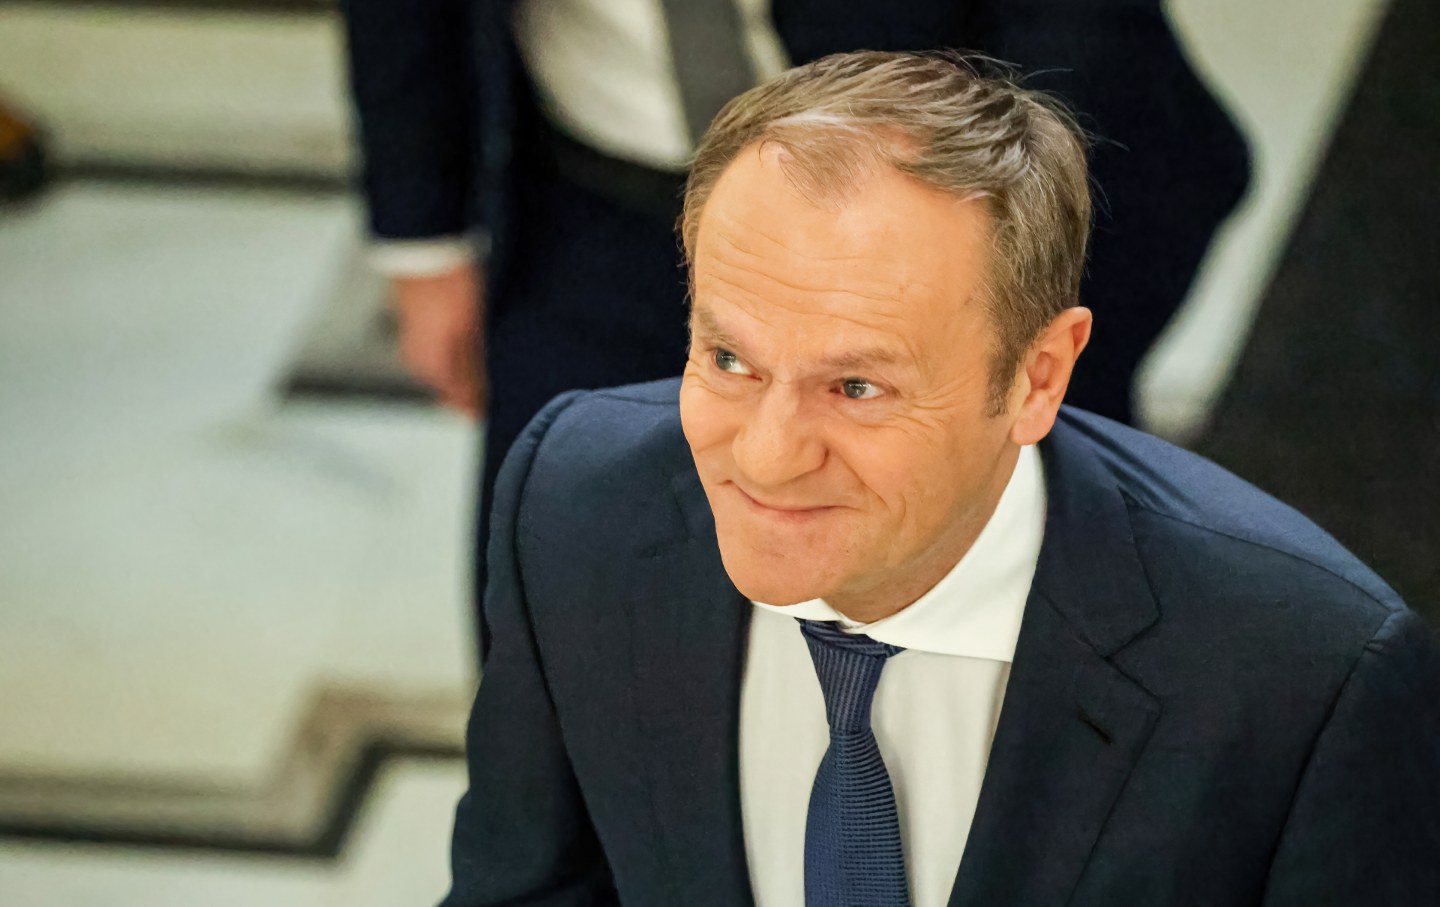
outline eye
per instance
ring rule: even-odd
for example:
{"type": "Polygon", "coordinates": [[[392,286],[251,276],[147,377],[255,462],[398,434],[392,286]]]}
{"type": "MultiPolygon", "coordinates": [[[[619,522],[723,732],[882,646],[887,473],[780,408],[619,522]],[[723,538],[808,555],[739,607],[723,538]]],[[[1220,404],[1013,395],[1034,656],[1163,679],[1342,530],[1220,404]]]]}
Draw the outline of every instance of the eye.
{"type": "Polygon", "coordinates": [[[840,386],[841,391],[848,399],[857,400],[872,399],[880,395],[880,389],[865,379],[853,378],[846,378],[841,381],[840,386]]]}
{"type": "Polygon", "coordinates": [[[739,375],[747,375],[752,374],[749,370],[733,352],[722,348],[716,348],[712,354],[715,366],[722,372],[739,375]]]}

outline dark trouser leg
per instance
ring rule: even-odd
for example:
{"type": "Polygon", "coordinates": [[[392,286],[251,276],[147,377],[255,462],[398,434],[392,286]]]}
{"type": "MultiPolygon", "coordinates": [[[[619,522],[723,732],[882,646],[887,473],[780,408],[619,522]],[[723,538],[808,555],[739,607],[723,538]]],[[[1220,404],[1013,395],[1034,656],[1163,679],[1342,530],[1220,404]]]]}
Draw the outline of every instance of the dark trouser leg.
{"type": "Polygon", "coordinates": [[[523,220],[503,299],[496,300],[489,330],[488,366],[491,390],[477,518],[476,547],[477,639],[482,656],[488,644],[482,611],[491,491],[506,452],[539,409],[564,390],[621,385],[677,376],[683,368],[687,344],[684,271],[671,220],[638,214],[562,181],[552,181],[530,190],[522,200],[523,220]]]}

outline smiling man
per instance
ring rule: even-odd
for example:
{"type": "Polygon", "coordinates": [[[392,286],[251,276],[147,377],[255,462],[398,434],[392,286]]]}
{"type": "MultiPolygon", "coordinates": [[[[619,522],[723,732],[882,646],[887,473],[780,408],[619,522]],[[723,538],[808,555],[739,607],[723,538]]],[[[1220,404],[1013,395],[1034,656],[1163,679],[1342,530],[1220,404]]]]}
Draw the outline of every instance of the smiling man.
{"type": "MultiPolygon", "coordinates": [[[[869,147],[820,149],[869,172],[803,192],[786,173],[793,154],[777,140],[748,146],[721,177],[694,231],[695,289],[691,355],[679,399],[682,422],[710,502],[727,571],[743,593],[782,605],[821,596],[854,621],[872,622],[908,606],[956,565],[990,518],[1025,447],[1049,431],[1073,363],[1089,337],[1090,313],[1076,306],[1061,311],[1035,342],[1020,381],[992,382],[997,338],[986,288],[994,226],[988,194],[961,196],[923,184],[883,163],[869,147]]],[[[1079,145],[1057,124],[1053,127],[1072,152],[1068,181],[1072,227],[1088,215],[1079,145]]],[[[1083,259],[1083,237],[1071,247],[1073,266],[1083,259]]]]}
{"type": "Polygon", "coordinates": [[[487,607],[495,636],[467,737],[471,784],[456,816],[451,907],[499,904],[867,907],[964,905],[1409,904],[1440,902],[1440,655],[1432,635],[1377,577],[1301,516],[1204,461],[1149,437],[1060,405],[1093,319],[1077,298],[1090,214],[1083,146],[1071,121],[1054,103],[946,56],[858,53],[796,69],[730,103],[703,139],[690,177],[681,232],[692,272],[691,349],[682,381],[564,396],[541,413],[505,464],[496,498],[487,607]]]}

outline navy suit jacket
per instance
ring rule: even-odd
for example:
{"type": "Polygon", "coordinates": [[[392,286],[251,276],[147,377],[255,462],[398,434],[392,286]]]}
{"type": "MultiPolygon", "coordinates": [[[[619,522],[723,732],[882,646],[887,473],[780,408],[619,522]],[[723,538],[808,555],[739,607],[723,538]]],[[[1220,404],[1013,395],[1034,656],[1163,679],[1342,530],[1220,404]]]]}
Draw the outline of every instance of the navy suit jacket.
{"type": "MultiPolygon", "coordinates": [[[[1045,535],[987,770],[951,905],[1186,906],[1440,905],[1440,648],[1424,624],[1375,575],[1305,518],[1195,455],[1081,411],[1065,410],[1041,449],[1049,495],[1045,535]]],[[[730,907],[751,904],[738,793],[739,694],[750,608],[721,567],[712,517],[679,426],[676,380],[560,397],[543,411],[512,450],[498,482],[486,602],[495,637],[468,731],[470,786],[456,813],[450,906],[626,904],[635,907],[730,907]]]]}

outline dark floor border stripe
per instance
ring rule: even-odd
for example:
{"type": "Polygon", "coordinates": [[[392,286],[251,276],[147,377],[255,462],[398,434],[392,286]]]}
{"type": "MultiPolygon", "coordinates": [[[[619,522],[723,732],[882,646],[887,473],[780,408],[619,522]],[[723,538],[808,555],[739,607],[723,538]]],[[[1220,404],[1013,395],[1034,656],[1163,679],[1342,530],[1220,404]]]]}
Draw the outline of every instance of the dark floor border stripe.
{"type": "Polygon", "coordinates": [[[237,13],[262,15],[311,16],[333,15],[339,6],[337,0],[0,0],[0,6],[50,7],[60,9],[83,9],[136,10],[150,12],[185,13],[237,13]]]}
{"type": "Polygon", "coordinates": [[[52,173],[54,182],[95,182],[148,187],[179,187],[274,192],[328,197],[352,191],[352,178],[343,175],[286,171],[264,171],[235,168],[115,161],[78,161],[54,166],[52,173]]]}
{"type": "Polygon", "coordinates": [[[286,401],[358,402],[375,402],[411,406],[438,406],[433,393],[417,386],[404,386],[394,382],[381,380],[370,380],[363,377],[345,378],[327,378],[299,376],[290,379],[280,387],[280,397],[286,401]]]}
{"type": "Polygon", "coordinates": [[[376,740],[365,745],[348,777],[341,781],[331,810],[319,832],[309,840],[293,841],[248,837],[92,828],[75,825],[28,825],[0,823],[0,839],[160,851],[261,856],[313,860],[334,860],[342,853],[382,771],[392,763],[412,761],[431,762],[458,762],[464,759],[463,747],[406,743],[376,740]]]}

